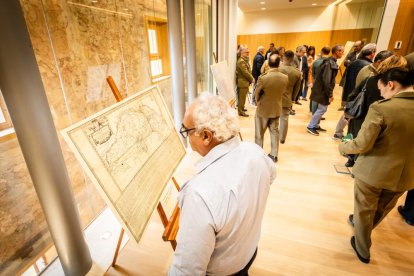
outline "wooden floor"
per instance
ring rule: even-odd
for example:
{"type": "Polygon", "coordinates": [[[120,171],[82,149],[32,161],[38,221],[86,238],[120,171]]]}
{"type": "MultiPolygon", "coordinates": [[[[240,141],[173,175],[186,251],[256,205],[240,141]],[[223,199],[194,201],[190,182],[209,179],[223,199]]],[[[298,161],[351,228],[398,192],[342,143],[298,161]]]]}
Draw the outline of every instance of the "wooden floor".
{"type": "MultiPolygon", "coordinates": [[[[340,102],[340,89],[335,89],[335,102],[329,108],[324,120],[320,125],[329,131],[317,137],[306,133],[306,127],[310,117],[308,102],[302,101],[303,105],[294,105],[298,115],[290,116],[290,126],[286,143],[280,146],[276,180],[272,185],[264,218],[261,240],[257,257],[250,271],[251,275],[414,275],[414,227],[406,225],[395,208],[372,233],[371,264],[363,264],[357,259],[349,241],[354,232],[347,222],[347,217],[353,210],[353,180],[349,175],[339,174],[334,169],[333,164],[343,165],[346,161],[344,157],[340,156],[337,149],[338,142],[332,139],[337,120],[342,114],[337,110],[340,102]]],[[[131,239],[120,254],[116,267],[109,269],[105,275],[167,275],[173,252],[169,244],[162,241],[161,237],[163,229],[158,217],[155,212],[138,246],[131,239]]],[[[241,132],[245,141],[254,141],[254,117],[255,107],[248,105],[249,118],[241,118],[241,132]]],[[[194,153],[180,172],[177,173],[177,178],[182,181],[191,177],[193,170],[191,163],[198,158],[194,153]]],[[[266,132],[265,151],[270,153],[270,140],[266,132]]],[[[403,203],[405,195],[400,199],[399,204],[403,203]]]]}

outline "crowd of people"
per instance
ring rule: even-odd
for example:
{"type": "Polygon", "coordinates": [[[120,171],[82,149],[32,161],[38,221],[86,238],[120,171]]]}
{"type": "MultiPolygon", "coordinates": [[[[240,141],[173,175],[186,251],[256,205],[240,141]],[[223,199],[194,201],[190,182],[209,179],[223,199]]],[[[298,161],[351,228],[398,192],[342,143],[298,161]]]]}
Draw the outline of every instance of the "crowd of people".
{"type": "MultiPolygon", "coordinates": [[[[277,175],[274,163],[278,162],[279,143],[285,143],[287,139],[289,116],[296,115],[292,105],[309,101],[309,110],[312,114],[309,124],[304,123],[304,131],[316,136],[325,131],[320,124],[329,106],[334,100],[333,93],[339,68],[337,61],[344,55],[343,45],[325,46],[317,56],[313,46],[300,45],[293,51],[271,44],[267,52],[263,46],[259,46],[251,67],[248,47],[239,47],[236,70],[238,103],[236,112],[222,97],[205,94],[196,99],[186,111],[180,133],[202,157],[196,164],[196,175],[182,187],[179,197],[180,215],[180,226],[174,259],[168,275],[246,275],[257,254],[262,220],[271,184],[277,175]],[[239,141],[239,116],[248,117],[245,101],[252,88],[252,103],[257,106],[255,113],[255,143],[239,141]],[[271,151],[267,155],[263,149],[263,137],[268,128],[270,133],[271,151]]],[[[347,219],[355,231],[349,243],[362,263],[370,263],[371,232],[395,206],[399,197],[408,191],[405,203],[397,209],[408,225],[414,225],[414,130],[411,124],[414,117],[414,53],[404,58],[389,51],[376,52],[376,45],[372,43],[366,45],[361,41],[357,41],[352,50],[344,59],[345,70],[340,84],[343,88],[340,109],[344,111],[337,124],[333,138],[341,141],[338,148],[340,153],[348,158],[347,166],[353,166],[354,186],[354,209],[347,219]],[[350,116],[348,110],[350,104],[358,95],[362,95],[361,111],[358,116],[350,116]],[[346,125],[349,131],[344,136],[346,125]]]]}

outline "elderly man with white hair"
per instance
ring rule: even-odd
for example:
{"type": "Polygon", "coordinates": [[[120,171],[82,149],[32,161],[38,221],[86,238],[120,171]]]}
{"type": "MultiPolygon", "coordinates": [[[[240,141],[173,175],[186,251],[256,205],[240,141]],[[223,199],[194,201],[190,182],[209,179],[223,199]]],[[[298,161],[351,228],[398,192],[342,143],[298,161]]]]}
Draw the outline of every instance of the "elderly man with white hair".
{"type": "Polygon", "coordinates": [[[169,275],[247,275],[248,270],[256,255],[261,229],[261,224],[271,183],[275,177],[275,166],[260,147],[250,142],[241,142],[238,136],[239,127],[238,115],[222,97],[204,94],[193,102],[186,112],[180,132],[184,138],[188,137],[191,148],[203,157],[196,163],[196,175],[182,186],[179,196],[180,216],[180,225],[177,241],[178,242],[173,261],[169,271],[169,275]]]}

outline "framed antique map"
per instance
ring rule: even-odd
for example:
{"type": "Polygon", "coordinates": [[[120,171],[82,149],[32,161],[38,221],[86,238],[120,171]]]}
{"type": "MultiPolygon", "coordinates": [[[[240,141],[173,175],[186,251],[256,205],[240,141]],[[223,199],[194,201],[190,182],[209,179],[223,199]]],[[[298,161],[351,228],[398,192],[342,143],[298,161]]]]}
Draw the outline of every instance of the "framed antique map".
{"type": "Polygon", "coordinates": [[[175,128],[167,107],[157,86],[153,86],[107,108],[96,114],[62,131],[63,136],[86,172],[100,191],[108,204],[121,221],[126,230],[138,243],[152,213],[159,201],[164,189],[176,168],[186,154],[186,150],[175,128]]]}

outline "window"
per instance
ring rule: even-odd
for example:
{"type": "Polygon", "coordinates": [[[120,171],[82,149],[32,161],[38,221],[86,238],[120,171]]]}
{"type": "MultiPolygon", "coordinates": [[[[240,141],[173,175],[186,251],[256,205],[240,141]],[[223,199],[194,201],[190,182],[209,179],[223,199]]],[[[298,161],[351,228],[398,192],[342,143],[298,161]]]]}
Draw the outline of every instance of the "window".
{"type": "Polygon", "coordinates": [[[0,131],[5,129],[12,128],[12,125],[11,120],[9,116],[8,111],[6,106],[2,95],[0,90],[0,131]]]}
{"type": "Polygon", "coordinates": [[[155,82],[160,78],[170,75],[170,65],[168,43],[168,34],[167,21],[164,19],[152,17],[146,17],[146,25],[148,45],[149,56],[151,72],[152,81],[155,82]]]}

